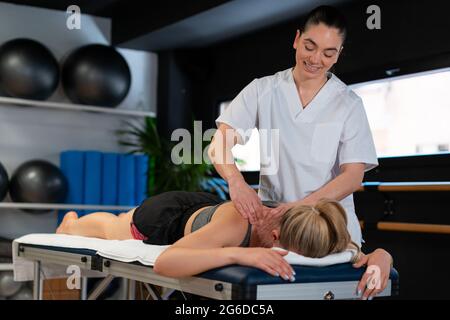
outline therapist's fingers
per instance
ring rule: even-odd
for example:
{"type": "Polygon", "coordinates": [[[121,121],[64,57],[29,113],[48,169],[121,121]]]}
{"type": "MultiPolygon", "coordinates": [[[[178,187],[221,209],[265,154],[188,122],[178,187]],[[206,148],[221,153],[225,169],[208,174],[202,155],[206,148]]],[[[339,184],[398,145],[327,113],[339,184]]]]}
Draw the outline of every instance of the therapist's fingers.
{"type": "Polygon", "coordinates": [[[262,204],[260,200],[256,194],[253,200],[251,202],[251,208],[253,216],[254,221],[255,223],[259,220],[260,220],[262,208],[262,204]]]}
{"type": "Polygon", "coordinates": [[[281,205],[275,208],[270,209],[270,214],[273,219],[277,219],[281,217],[287,210],[287,206],[283,205],[281,205]]]}
{"type": "Polygon", "coordinates": [[[254,208],[252,203],[251,203],[246,206],[250,223],[253,224],[255,224],[256,220],[256,212],[254,208]]]}
{"type": "Polygon", "coordinates": [[[263,207],[261,203],[257,201],[256,200],[253,204],[253,208],[255,221],[259,221],[263,219],[263,207]]]}
{"type": "Polygon", "coordinates": [[[277,218],[281,217],[284,213],[286,211],[284,207],[279,207],[277,208],[276,208],[274,213],[274,217],[277,218]]]}
{"type": "Polygon", "coordinates": [[[247,212],[241,202],[237,201],[234,201],[234,204],[237,210],[241,215],[243,218],[247,219],[248,217],[247,212]]]}
{"type": "Polygon", "coordinates": [[[242,206],[244,211],[245,211],[245,218],[247,218],[250,222],[251,224],[252,218],[251,213],[247,204],[244,203],[242,206]]]}
{"type": "Polygon", "coordinates": [[[261,217],[262,215],[262,219],[266,219],[270,213],[270,210],[272,209],[263,206],[261,212],[262,212],[261,217]]]}

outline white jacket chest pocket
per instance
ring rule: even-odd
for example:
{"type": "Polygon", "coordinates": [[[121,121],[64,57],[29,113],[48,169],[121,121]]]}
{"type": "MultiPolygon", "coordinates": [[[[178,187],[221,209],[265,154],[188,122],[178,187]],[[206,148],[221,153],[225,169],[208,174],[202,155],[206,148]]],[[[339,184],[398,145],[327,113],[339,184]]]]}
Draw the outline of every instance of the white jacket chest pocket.
{"type": "Polygon", "coordinates": [[[314,129],[311,145],[311,156],[313,160],[323,163],[330,163],[336,161],[337,152],[339,144],[343,124],[338,122],[331,122],[327,123],[320,123],[315,126],[314,129]]]}

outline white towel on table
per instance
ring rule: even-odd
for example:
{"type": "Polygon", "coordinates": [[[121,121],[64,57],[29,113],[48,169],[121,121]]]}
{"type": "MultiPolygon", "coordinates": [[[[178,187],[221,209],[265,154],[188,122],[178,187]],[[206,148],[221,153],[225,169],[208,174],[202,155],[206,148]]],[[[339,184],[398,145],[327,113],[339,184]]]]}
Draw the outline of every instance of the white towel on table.
{"type": "MultiPolygon", "coordinates": [[[[19,243],[57,247],[94,250],[100,256],[111,259],[124,262],[129,262],[138,261],[144,265],[153,266],[157,258],[168,246],[151,245],[145,244],[139,240],[107,240],[95,238],[78,236],[59,234],[30,234],[13,240],[13,257],[14,279],[17,281],[28,281],[34,279],[34,273],[33,262],[18,256],[18,249],[19,243]]],[[[324,266],[352,261],[353,253],[352,249],[341,253],[334,254],[321,258],[309,258],[290,252],[284,258],[290,263],[311,266],[324,266]]],[[[43,262],[41,266],[46,278],[50,278],[67,277],[66,266],[51,264],[43,262]]],[[[105,275],[97,271],[82,270],[82,276],[103,276],[105,275]]]]}
{"type": "MultiPolygon", "coordinates": [[[[336,264],[345,263],[351,262],[355,254],[357,254],[356,250],[349,249],[342,252],[338,253],[331,254],[321,258],[312,258],[303,256],[293,252],[290,252],[286,255],[284,257],[290,264],[295,265],[299,265],[319,267],[327,266],[336,264]]],[[[274,247],[273,250],[283,250],[285,249],[274,247]]]]}

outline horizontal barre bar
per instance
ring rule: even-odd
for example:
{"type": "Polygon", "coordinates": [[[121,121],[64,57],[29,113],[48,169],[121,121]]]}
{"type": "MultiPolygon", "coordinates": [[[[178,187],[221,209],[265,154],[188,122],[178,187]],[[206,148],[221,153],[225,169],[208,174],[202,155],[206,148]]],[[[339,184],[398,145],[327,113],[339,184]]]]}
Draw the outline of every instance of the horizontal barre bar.
{"type": "Polygon", "coordinates": [[[377,222],[377,230],[388,231],[413,232],[424,233],[446,234],[450,234],[450,225],[434,224],[409,223],[394,222],[377,222]]]}
{"type": "Polygon", "coordinates": [[[367,182],[362,184],[358,191],[363,191],[367,190],[374,189],[378,191],[450,191],[450,182],[444,181],[446,182],[367,182]]]}

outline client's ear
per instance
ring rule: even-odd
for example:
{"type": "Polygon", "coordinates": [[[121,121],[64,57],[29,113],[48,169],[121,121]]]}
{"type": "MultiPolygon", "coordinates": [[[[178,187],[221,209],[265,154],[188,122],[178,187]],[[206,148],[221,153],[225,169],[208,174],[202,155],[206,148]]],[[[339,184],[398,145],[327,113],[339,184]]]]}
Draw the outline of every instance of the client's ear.
{"type": "Polygon", "coordinates": [[[279,229],[275,229],[273,230],[272,231],[272,238],[274,242],[279,240],[280,234],[279,229]]]}

